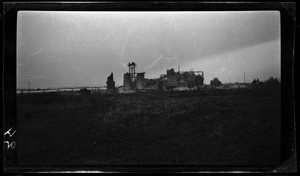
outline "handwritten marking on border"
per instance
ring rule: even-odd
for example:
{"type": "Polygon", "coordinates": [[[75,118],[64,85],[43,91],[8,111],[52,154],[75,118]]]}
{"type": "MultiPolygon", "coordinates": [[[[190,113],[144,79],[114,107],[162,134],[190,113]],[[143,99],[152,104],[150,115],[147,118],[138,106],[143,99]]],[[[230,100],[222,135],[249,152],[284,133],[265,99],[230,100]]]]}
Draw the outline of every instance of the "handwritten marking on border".
{"type": "MultiPolygon", "coordinates": [[[[7,140],[3,142],[7,144],[7,149],[11,149],[15,148],[16,144],[15,140],[14,142],[13,140],[11,143],[7,140]]],[[[11,130],[13,129],[13,127],[11,128],[3,134],[5,135],[3,136],[8,135],[10,136],[8,137],[11,137],[15,134],[17,130],[14,130],[11,134],[11,130]]]]}

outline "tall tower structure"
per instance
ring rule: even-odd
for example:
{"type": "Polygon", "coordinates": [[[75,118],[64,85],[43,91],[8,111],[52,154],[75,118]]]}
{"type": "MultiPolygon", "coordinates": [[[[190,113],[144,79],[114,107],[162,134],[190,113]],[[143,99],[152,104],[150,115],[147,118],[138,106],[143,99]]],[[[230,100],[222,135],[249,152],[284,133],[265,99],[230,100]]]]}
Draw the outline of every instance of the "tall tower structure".
{"type": "Polygon", "coordinates": [[[130,78],[131,76],[131,81],[133,82],[136,77],[135,69],[136,65],[135,62],[131,62],[133,63],[128,63],[130,78]]]}
{"type": "Polygon", "coordinates": [[[124,88],[124,90],[132,90],[134,87],[133,83],[134,83],[135,78],[136,80],[136,74],[135,69],[136,65],[135,62],[131,62],[133,63],[128,63],[128,66],[129,72],[124,74],[123,82],[124,88]]]}

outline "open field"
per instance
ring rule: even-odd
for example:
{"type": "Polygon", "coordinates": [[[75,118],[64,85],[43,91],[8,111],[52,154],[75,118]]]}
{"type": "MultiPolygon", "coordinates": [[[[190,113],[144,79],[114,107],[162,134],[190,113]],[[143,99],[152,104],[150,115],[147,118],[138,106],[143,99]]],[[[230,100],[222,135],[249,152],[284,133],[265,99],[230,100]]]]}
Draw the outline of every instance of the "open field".
{"type": "Polygon", "coordinates": [[[235,90],[216,90],[161,93],[111,94],[97,94],[76,96],[52,94],[25,94],[17,96],[18,134],[18,161],[21,166],[47,166],[62,165],[66,166],[77,165],[83,166],[90,165],[210,165],[237,166],[274,166],[279,164],[280,156],[280,129],[281,123],[280,90],[272,89],[237,89],[235,90]]]}

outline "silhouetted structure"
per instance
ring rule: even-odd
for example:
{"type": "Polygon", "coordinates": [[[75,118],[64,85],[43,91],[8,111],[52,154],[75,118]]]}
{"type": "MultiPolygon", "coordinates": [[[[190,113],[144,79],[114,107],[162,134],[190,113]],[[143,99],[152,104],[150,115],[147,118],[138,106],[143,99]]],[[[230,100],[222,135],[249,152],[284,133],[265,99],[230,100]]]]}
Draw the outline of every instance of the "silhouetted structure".
{"type": "Polygon", "coordinates": [[[145,73],[144,72],[140,73],[136,73],[135,70],[136,65],[135,62],[131,62],[133,63],[128,63],[129,70],[130,71],[124,74],[123,83],[123,90],[126,92],[134,91],[138,90],[142,90],[146,88],[145,87],[146,79],[144,77],[145,73]]]}
{"type": "Polygon", "coordinates": [[[132,88],[132,84],[131,77],[130,73],[125,73],[124,75],[123,82],[123,86],[124,90],[131,90],[132,88]]]}
{"type": "Polygon", "coordinates": [[[111,73],[111,75],[107,77],[107,83],[106,81],[107,87],[107,91],[110,93],[114,93],[115,91],[115,83],[113,79],[113,73],[111,73]]]}
{"type": "Polygon", "coordinates": [[[144,77],[145,73],[144,72],[142,73],[137,73],[137,76],[135,80],[135,89],[141,90],[139,89],[145,89],[145,84],[146,82],[144,77]]]}
{"type": "Polygon", "coordinates": [[[155,79],[151,79],[145,78],[145,72],[137,73],[135,71],[136,64],[133,61],[132,63],[128,63],[129,70],[130,71],[124,74],[123,82],[123,86],[117,89],[121,93],[129,93],[137,91],[156,90],[160,90],[165,91],[163,90],[184,89],[195,89],[200,87],[203,86],[204,80],[204,75],[203,71],[191,71],[175,72],[173,68],[167,70],[167,74],[162,74],[159,78],[155,79]]]}
{"type": "Polygon", "coordinates": [[[214,78],[214,79],[210,81],[210,85],[213,87],[218,87],[222,85],[221,81],[218,80],[218,78],[214,78]]]}
{"type": "Polygon", "coordinates": [[[128,74],[129,73],[131,77],[131,82],[133,82],[136,77],[135,69],[136,65],[135,62],[131,62],[133,63],[128,63],[129,70],[128,74]]]}
{"type": "Polygon", "coordinates": [[[162,83],[162,88],[165,90],[180,89],[185,88],[189,89],[198,88],[203,85],[204,78],[204,74],[203,71],[185,71],[179,72],[181,71],[175,72],[173,68],[169,70],[167,70],[167,75],[161,75],[160,79],[162,83]]]}

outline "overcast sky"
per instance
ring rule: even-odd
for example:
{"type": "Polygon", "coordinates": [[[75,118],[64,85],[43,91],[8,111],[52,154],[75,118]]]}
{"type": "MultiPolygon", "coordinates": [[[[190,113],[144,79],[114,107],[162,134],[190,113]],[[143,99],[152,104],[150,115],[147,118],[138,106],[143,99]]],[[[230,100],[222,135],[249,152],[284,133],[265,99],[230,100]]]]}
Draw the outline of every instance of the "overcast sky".
{"type": "Polygon", "coordinates": [[[229,82],[229,77],[232,82],[243,82],[245,72],[248,83],[256,77],[263,81],[271,76],[280,78],[280,13],[276,11],[236,12],[74,12],[20,11],[18,15],[17,30],[17,88],[27,88],[30,81],[31,88],[39,88],[73,86],[105,86],[107,77],[113,72],[116,85],[123,85],[123,74],[128,71],[127,62],[133,62],[137,63],[136,72],[146,72],[145,77],[150,78],[156,78],[166,73],[166,69],[173,68],[177,71],[179,65],[181,71],[193,69],[194,70],[204,71],[204,82],[209,83],[215,76],[224,83],[229,82]]]}

